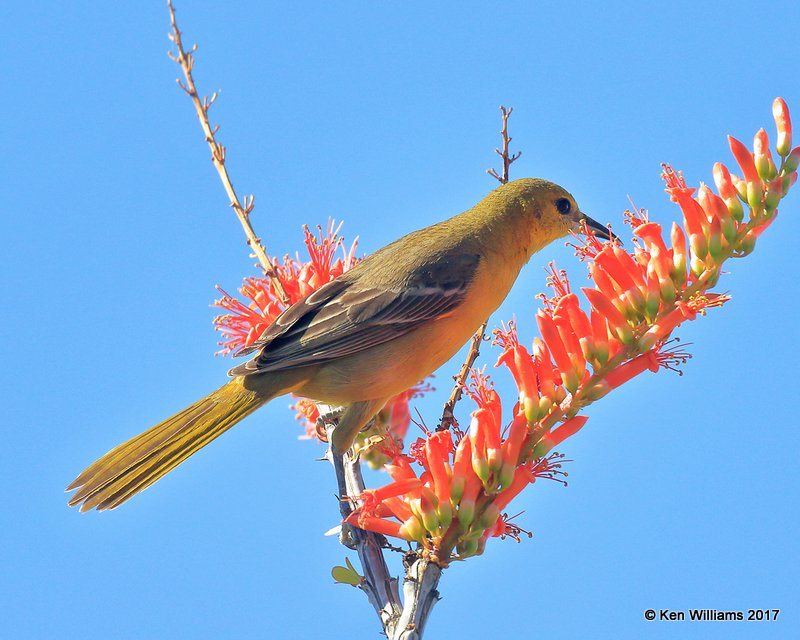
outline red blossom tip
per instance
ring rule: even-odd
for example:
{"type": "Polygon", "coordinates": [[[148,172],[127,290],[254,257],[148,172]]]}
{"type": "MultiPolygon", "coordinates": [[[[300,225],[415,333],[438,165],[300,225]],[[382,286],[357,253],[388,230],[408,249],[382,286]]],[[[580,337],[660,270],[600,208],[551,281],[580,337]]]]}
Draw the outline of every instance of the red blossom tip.
{"type": "Polygon", "coordinates": [[[626,209],[623,213],[624,223],[628,224],[634,230],[640,226],[649,222],[649,214],[647,210],[643,208],[637,208],[630,197],[629,199],[633,208],[634,209],[626,209]]]}
{"type": "Polygon", "coordinates": [[[662,168],[661,177],[666,186],[665,191],[669,194],[674,202],[677,202],[677,193],[686,194],[690,196],[694,193],[695,189],[687,187],[682,171],[675,171],[672,166],[666,163],[661,163],[662,168]]]}
{"type": "Polygon", "coordinates": [[[508,537],[520,543],[523,535],[530,539],[533,537],[533,533],[522,528],[516,524],[510,521],[525,512],[519,512],[513,516],[503,513],[496,523],[496,531],[493,535],[500,538],[502,540],[508,537]]]}
{"type": "Polygon", "coordinates": [[[505,323],[501,323],[501,327],[495,328],[492,332],[493,337],[492,346],[499,346],[505,349],[511,349],[519,345],[515,320],[510,320],[507,325],[505,323]]]}
{"type": "Polygon", "coordinates": [[[466,392],[473,401],[480,407],[485,406],[490,400],[494,388],[489,375],[484,374],[484,368],[479,369],[473,368],[470,369],[469,380],[465,388],[466,392]]]}
{"type": "MultiPolygon", "coordinates": [[[[581,224],[581,228],[580,232],[571,232],[570,235],[574,238],[577,244],[568,241],[565,245],[572,248],[576,256],[582,261],[591,260],[606,246],[607,242],[597,237],[593,229],[587,226],[584,220],[581,224]]],[[[611,224],[607,227],[612,238],[618,238],[611,231],[611,224]]]]}
{"type": "Polygon", "coordinates": [[[659,367],[678,373],[679,377],[683,375],[683,371],[678,368],[681,365],[685,365],[693,355],[684,349],[692,343],[687,343],[681,344],[679,338],[673,338],[673,339],[658,343],[656,346],[656,357],[659,367]]]}

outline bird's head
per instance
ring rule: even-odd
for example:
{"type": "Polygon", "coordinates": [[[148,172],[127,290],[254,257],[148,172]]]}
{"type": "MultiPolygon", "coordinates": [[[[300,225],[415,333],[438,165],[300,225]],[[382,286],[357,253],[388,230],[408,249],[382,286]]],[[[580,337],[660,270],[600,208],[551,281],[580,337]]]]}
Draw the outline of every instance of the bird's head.
{"type": "Polygon", "coordinates": [[[499,188],[488,199],[494,197],[499,199],[500,208],[512,219],[517,242],[524,246],[532,253],[537,251],[551,242],[572,232],[580,231],[582,221],[600,238],[610,241],[611,237],[607,228],[581,211],[574,197],[559,185],[542,179],[526,178],[509,182],[499,188]]]}

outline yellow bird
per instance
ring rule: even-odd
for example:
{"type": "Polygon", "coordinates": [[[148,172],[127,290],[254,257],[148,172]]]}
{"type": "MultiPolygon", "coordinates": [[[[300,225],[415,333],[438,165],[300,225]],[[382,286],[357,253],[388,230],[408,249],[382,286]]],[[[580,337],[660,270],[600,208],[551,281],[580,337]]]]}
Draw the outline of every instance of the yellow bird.
{"type": "Polygon", "coordinates": [[[113,509],[150,485],[262,405],[276,397],[289,392],[346,408],[333,434],[333,445],[338,452],[348,450],[357,434],[391,397],[418,383],[452,357],[507,296],[520,270],[532,254],[586,222],[601,238],[610,239],[607,229],[581,212],[573,197],[558,185],[539,179],[520,179],[497,188],[474,207],[457,216],[408,235],[373,253],[347,272],[285,310],[243,354],[257,353],[252,359],[230,370],[231,381],[182,411],[114,449],[82,472],[66,490],[78,490],[68,502],[72,506],[80,504],[80,511],[113,509]]]}

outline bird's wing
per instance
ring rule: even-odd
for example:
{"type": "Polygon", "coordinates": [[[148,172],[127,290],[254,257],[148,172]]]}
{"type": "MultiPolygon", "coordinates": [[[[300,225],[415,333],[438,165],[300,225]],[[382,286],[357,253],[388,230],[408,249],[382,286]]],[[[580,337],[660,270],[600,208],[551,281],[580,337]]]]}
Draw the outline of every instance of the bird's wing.
{"type": "Polygon", "coordinates": [[[241,355],[261,351],[255,358],[232,369],[229,375],[240,376],[319,363],[351,355],[402,336],[428,321],[450,314],[460,305],[475,274],[480,258],[476,253],[442,257],[417,270],[413,278],[402,288],[369,288],[343,277],[330,282],[284,311],[254,344],[236,354],[241,355]]]}

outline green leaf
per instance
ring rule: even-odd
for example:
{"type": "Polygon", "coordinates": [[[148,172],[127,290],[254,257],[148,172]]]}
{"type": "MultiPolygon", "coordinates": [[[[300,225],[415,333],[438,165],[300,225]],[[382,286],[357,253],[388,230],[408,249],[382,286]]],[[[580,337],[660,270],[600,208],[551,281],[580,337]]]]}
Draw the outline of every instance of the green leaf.
{"type": "Polygon", "coordinates": [[[331,575],[336,583],[347,584],[355,587],[359,586],[363,578],[355,569],[349,558],[345,558],[346,567],[340,566],[334,566],[331,571],[331,575]]]}

